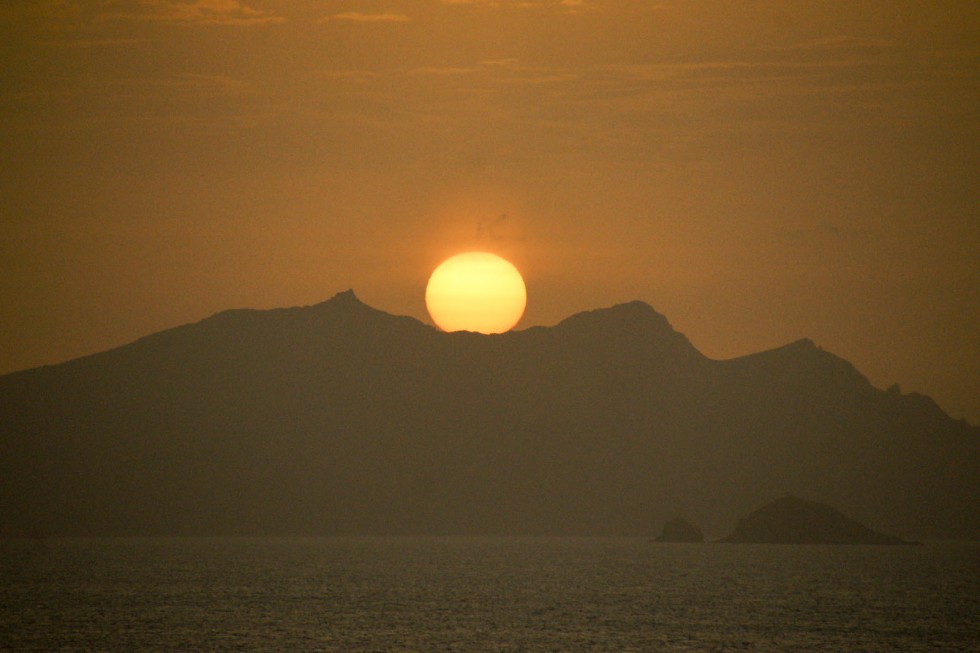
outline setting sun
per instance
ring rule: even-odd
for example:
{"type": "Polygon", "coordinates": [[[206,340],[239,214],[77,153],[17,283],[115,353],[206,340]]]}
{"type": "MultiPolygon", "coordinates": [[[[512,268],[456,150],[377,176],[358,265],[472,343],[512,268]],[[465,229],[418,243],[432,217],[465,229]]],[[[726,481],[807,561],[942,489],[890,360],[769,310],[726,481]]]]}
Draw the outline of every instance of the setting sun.
{"type": "Polygon", "coordinates": [[[499,256],[484,252],[467,252],[447,259],[435,269],[428,282],[425,299],[431,318],[440,329],[447,332],[464,330],[488,334],[506,332],[515,326],[522,317],[526,304],[526,289],[522,276],[514,265],[499,256]]]}

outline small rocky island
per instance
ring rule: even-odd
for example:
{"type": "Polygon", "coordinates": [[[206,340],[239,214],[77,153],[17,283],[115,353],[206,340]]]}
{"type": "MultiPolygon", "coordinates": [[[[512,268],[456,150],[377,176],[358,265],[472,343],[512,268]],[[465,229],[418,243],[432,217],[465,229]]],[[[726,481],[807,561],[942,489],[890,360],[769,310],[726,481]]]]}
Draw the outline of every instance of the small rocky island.
{"type": "Polygon", "coordinates": [[[654,541],[668,543],[699,543],[704,542],[704,535],[701,530],[683,519],[677,518],[665,523],[661,534],[654,541]]]}
{"type": "Polygon", "coordinates": [[[787,495],[757,510],[739,521],[731,534],[718,541],[724,543],[834,544],[904,545],[917,543],[903,540],[895,536],[879,533],[848,517],[828,505],[787,495]]]}

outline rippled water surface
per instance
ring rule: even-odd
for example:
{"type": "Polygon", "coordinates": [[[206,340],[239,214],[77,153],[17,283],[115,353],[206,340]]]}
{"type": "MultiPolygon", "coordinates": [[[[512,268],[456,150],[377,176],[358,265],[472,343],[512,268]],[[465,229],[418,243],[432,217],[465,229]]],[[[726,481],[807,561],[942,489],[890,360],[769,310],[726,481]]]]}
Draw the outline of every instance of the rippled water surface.
{"type": "Polygon", "coordinates": [[[641,539],[330,538],[326,539],[159,539],[0,541],[0,651],[52,651],[590,651],[721,650],[868,651],[980,651],[980,547],[975,544],[934,544],[918,547],[848,547],[744,545],[660,545],[641,539]]]}

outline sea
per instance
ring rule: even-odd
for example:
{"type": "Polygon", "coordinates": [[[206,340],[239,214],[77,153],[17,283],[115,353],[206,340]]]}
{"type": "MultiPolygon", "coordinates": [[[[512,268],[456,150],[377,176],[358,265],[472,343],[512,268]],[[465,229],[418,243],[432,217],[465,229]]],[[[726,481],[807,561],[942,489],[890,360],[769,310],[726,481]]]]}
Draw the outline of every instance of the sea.
{"type": "Polygon", "coordinates": [[[980,543],[928,543],[923,546],[851,546],[707,544],[660,544],[644,538],[503,538],[368,537],[255,539],[231,538],[0,540],[0,651],[374,651],[381,652],[844,651],[980,651],[980,543]]]}

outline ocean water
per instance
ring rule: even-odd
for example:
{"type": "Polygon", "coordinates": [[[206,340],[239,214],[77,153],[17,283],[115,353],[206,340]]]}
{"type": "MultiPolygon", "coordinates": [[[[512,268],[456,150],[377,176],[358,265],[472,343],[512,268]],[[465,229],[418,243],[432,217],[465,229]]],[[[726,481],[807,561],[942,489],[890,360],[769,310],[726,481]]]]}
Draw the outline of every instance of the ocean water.
{"type": "Polygon", "coordinates": [[[940,543],[917,547],[656,544],[644,539],[539,538],[409,538],[183,539],[93,539],[30,541],[0,540],[0,651],[556,651],[980,651],[980,545],[940,543]]]}

